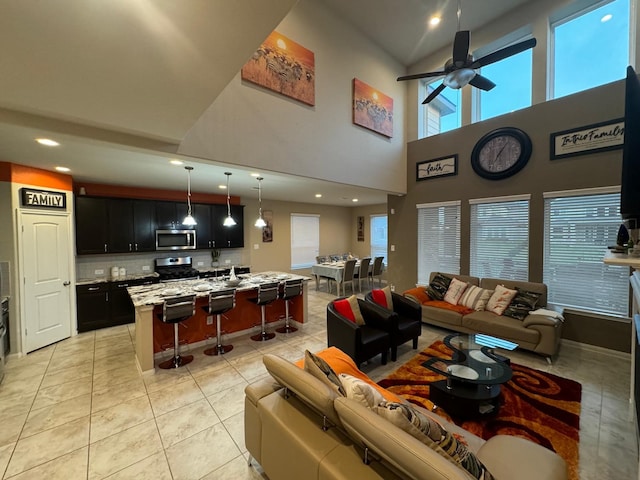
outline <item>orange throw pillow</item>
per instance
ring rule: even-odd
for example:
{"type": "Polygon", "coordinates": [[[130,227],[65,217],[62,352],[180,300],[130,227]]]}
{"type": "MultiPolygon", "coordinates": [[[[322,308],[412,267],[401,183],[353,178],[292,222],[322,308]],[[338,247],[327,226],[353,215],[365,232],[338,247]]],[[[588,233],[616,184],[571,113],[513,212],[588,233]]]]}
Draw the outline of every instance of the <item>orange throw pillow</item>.
{"type": "Polygon", "coordinates": [[[415,287],[415,288],[407,290],[403,292],[403,296],[412,297],[416,299],[419,303],[423,304],[431,300],[431,299],[427,293],[425,287],[415,287]]]}
{"type": "MultiPolygon", "coordinates": [[[[348,374],[365,382],[374,388],[389,402],[397,402],[401,403],[405,401],[396,395],[380,386],[374,382],[364,373],[358,369],[354,361],[345,353],[336,347],[330,347],[314,354],[326,361],[332,369],[337,375],[344,374],[348,374]]],[[[304,368],[304,357],[295,363],[299,368],[304,368]]]]}

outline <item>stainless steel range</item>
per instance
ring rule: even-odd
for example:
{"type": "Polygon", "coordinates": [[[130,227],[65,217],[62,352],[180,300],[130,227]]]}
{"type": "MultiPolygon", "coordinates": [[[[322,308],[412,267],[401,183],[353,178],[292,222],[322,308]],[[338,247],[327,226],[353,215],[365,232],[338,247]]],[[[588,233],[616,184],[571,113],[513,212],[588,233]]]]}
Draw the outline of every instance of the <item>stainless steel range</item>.
{"type": "Polygon", "coordinates": [[[192,257],[189,256],[185,257],[178,257],[160,258],[155,260],[155,271],[159,276],[160,282],[167,282],[198,278],[200,272],[192,266],[192,257]]]}

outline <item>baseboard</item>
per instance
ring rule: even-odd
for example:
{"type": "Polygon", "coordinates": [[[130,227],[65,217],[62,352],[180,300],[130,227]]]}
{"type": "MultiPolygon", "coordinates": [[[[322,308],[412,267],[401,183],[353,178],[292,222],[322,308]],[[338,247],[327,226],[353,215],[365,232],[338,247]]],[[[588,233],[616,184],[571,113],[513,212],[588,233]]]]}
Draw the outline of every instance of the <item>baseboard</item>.
{"type": "Polygon", "coordinates": [[[609,355],[613,357],[625,360],[628,360],[630,356],[630,353],[606,348],[585,343],[578,342],[571,340],[565,339],[561,339],[561,345],[565,345],[583,350],[601,354],[609,355]]]}

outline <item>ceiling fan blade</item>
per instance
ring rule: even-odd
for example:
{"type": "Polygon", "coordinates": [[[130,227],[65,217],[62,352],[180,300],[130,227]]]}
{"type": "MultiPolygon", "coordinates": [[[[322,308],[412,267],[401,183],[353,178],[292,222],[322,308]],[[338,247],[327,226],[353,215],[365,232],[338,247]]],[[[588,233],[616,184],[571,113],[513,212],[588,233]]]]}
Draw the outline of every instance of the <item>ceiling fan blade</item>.
{"type": "Polygon", "coordinates": [[[536,46],[536,39],[533,38],[528,40],[509,46],[497,51],[475,60],[470,66],[470,68],[475,69],[491,64],[509,57],[536,46]]]}
{"type": "Polygon", "coordinates": [[[441,84],[428,95],[428,97],[421,103],[424,104],[422,105],[427,104],[437,97],[442,91],[445,87],[444,83],[441,84]]]}
{"type": "Polygon", "coordinates": [[[469,84],[484,91],[488,91],[492,89],[496,86],[491,80],[478,74],[476,74],[474,78],[469,82],[469,84]]]}
{"type": "Polygon", "coordinates": [[[469,31],[458,31],[455,36],[453,48],[453,58],[452,56],[453,64],[458,68],[463,66],[467,62],[470,37],[469,31]]]}
{"type": "Polygon", "coordinates": [[[417,79],[431,77],[437,77],[446,75],[446,72],[442,71],[437,71],[439,72],[429,72],[409,75],[398,77],[397,80],[398,81],[412,80],[417,79]]]}

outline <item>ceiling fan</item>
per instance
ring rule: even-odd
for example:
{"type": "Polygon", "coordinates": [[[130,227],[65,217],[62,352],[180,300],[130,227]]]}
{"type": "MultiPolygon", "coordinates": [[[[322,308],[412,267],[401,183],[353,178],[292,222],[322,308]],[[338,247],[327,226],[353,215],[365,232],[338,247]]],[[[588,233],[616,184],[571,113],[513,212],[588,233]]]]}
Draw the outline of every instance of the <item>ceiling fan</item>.
{"type": "Polygon", "coordinates": [[[428,72],[397,77],[397,81],[411,80],[430,77],[444,77],[443,82],[429,94],[422,104],[427,104],[439,95],[445,87],[459,89],[469,84],[486,92],[497,86],[491,80],[478,74],[476,70],[509,57],[536,46],[536,39],[532,38],[490,53],[478,59],[474,59],[469,53],[470,31],[460,31],[460,2],[459,0],[457,13],[458,21],[458,29],[454,40],[452,57],[446,62],[442,71],[428,72]]]}

